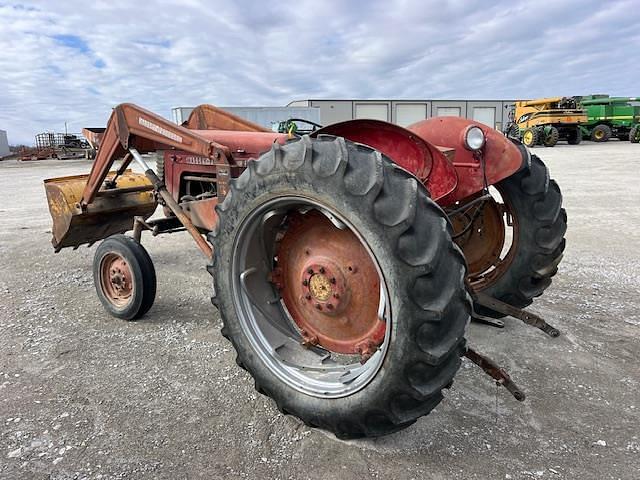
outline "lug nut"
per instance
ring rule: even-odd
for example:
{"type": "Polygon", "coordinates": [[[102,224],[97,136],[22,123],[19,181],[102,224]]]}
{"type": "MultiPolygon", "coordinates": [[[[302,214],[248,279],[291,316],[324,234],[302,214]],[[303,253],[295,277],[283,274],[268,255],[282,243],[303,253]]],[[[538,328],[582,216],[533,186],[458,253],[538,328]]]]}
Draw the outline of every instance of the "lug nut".
{"type": "Polygon", "coordinates": [[[307,271],[307,273],[311,275],[312,274],[314,273],[313,269],[311,268],[310,267],[307,271]]]}
{"type": "Polygon", "coordinates": [[[322,304],[321,306],[318,302],[317,304],[316,302],[315,307],[318,310],[322,310],[322,304]]]}
{"type": "Polygon", "coordinates": [[[333,296],[335,299],[339,299],[340,297],[341,296],[337,293],[334,293],[333,296]]]}
{"type": "Polygon", "coordinates": [[[306,294],[305,297],[306,300],[311,300],[311,296],[310,294],[306,294]]]}
{"type": "Polygon", "coordinates": [[[327,309],[331,310],[335,307],[334,306],[333,304],[327,304],[327,309]]]}
{"type": "Polygon", "coordinates": [[[336,283],[336,279],[337,278],[333,277],[330,279],[330,283],[334,284],[336,283]]]}
{"type": "Polygon", "coordinates": [[[321,274],[324,274],[325,272],[325,268],[323,267],[322,266],[319,270],[321,274]]]}
{"type": "Polygon", "coordinates": [[[302,282],[302,284],[303,286],[307,286],[308,284],[308,280],[304,279],[302,282]]]}

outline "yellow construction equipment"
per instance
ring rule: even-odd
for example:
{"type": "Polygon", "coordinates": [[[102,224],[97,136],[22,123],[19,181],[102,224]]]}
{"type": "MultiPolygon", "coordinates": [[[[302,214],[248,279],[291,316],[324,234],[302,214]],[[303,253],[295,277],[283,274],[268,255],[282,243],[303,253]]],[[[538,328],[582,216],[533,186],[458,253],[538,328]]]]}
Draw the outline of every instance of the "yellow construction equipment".
{"type": "Polygon", "coordinates": [[[531,100],[516,101],[509,114],[511,120],[507,127],[506,132],[510,137],[520,139],[528,148],[537,145],[542,145],[550,147],[555,146],[559,140],[564,140],[573,145],[580,143],[582,136],[579,125],[588,121],[586,111],[580,108],[575,98],[571,97],[550,97],[531,100]]]}

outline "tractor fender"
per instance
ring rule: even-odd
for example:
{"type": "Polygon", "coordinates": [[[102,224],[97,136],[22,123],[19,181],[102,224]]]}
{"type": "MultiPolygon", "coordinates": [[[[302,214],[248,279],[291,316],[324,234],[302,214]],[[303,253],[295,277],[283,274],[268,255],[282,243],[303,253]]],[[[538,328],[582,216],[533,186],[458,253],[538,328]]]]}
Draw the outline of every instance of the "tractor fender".
{"type": "Polygon", "coordinates": [[[438,203],[447,206],[483,190],[486,176],[486,185],[492,185],[512,175],[518,171],[530,161],[530,156],[526,148],[518,145],[496,130],[484,124],[471,120],[459,117],[434,117],[411,125],[407,129],[429,144],[448,147],[454,149],[453,164],[458,179],[456,188],[438,203]],[[486,141],[480,152],[473,152],[465,147],[465,134],[470,126],[477,126],[484,132],[486,141]],[[483,174],[482,160],[485,164],[485,171],[483,174]]]}
{"type": "Polygon", "coordinates": [[[338,123],[327,126],[313,133],[312,137],[324,134],[342,137],[353,142],[364,144],[377,150],[391,159],[395,163],[415,176],[426,186],[432,198],[436,201],[448,195],[455,190],[458,179],[454,167],[447,157],[439,148],[412,132],[400,126],[379,120],[365,119],[357,119],[338,123]]]}

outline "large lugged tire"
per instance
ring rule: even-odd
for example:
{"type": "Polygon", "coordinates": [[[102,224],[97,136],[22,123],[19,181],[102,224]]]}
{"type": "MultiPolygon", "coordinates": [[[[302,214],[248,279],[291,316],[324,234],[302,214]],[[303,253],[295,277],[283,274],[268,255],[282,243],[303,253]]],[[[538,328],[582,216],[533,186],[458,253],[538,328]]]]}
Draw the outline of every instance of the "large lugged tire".
{"type": "MultiPolygon", "coordinates": [[[[231,341],[237,353],[236,361],[254,377],[256,390],[272,398],[281,412],[296,416],[310,426],[328,430],[343,438],[384,435],[405,428],[432,410],[442,400],[442,390],[451,384],[465,349],[464,333],[472,309],[464,284],[465,262],[461,252],[451,239],[450,226],[443,212],[430,198],[420,182],[375,150],[334,137],[321,136],[317,139],[305,138],[273,149],[251,163],[239,178],[232,181],[229,194],[218,208],[218,227],[209,235],[215,254],[209,269],[214,278],[213,303],[218,306],[223,322],[222,334],[231,341]],[[295,285],[286,284],[285,257],[292,256],[297,243],[283,238],[293,234],[317,245],[330,244],[332,262],[341,254],[335,237],[353,233],[376,267],[380,286],[370,287],[365,278],[352,285],[353,290],[364,284],[369,294],[358,298],[375,298],[379,317],[385,320],[382,344],[350,365],[338,379],[313,357],[318,340],[299,328],[293,311],[286,302],[291,289],[307,288],[314,281],[303,275],[319,271],[306,265],[295,285]],[[299,227],[315,220],[335,234],[308,237],[309,229],[299,227]],[[297,359],[305,355],[309,357],[303,370],[297,359]],[[288,243],[275,257],[273,252],[288,243]]],[[[300,257],[315,255],[315,247],[303,242],[300,257]]],[[[293,300],[299,306],[312,298],[301,294],[293,300]]],[[[329,277],[341,266],[318,270],[329,277]]],[[[356,266],[350,266],[340,271],[346,276],[356,272],[356,266]]],[[[333,278],[323,288],[340,283],[333,278]]],[[[333,350],[325,348],[319,352],[333,355],[333,350]]],[[[349,287],[341,298],[349,297],[349,287]]]]}
{"type": "MultiPolygon", "coordinates": [[[[509,254],[506,266],[499,277],[479,290],[484,293],[516,307],[523,308],[531,304],[534,298],[539,296],[550,286],[552,277],[556,274],[558,265],[562,258],[565,245],[564,235],[567,227],[567,217],[562,205],[562,195],[558,184],[550,178],[547,167],[536,155],[532,155],[531,167],[524,169],[500,182],[497,187],[512,214],[514,223],[517,227],[517,238],[512,246],[514,250],[509,254]]],[[[495,317],[505,316],[476,304],[475,309],[478,313],[495,317]]]]}
{"type": "Polygon", "coordinates": [[[567,135],[567,141],[569,145],[577,145],[581,143],[582,139],[582,132],[579,126],[574,128],[576,129],[572,129],[567,135]]]}
{"type": "Polygon", "coordinates": [[[635,126],[630,129],[629,136],[629,141],[632,143],[639,143],[640,141],[640,134],[639,129],[640,127],[635,126]]]}
{"type": "Polygon", "coordinates": [[[558,129],[556,127],[550,126],[549,130],[545,136],[544,137],[544,146],[549,147],[554,147],[557,143],[560,137],[558,129]]]}
{"type": "Polygon", "coordinates": [[[97,249],[94,257],[93,268],[94,284],[99,298],[105,309],[113,316],[127,320],[136,320],[143,316],[152,306],[155,298],[156,290],[156,277],[154,265],[147,252],[142,245],[126,235],[118,234],[109,237],[102,242],[97,249]]]}
{"type": "Polygon", "coordinates": [[[600,124],[593,129],[591,133],[591,140],[595,142],[606,142],[610,139],[612,132],[610,127],[604,124],[600,124]]]}

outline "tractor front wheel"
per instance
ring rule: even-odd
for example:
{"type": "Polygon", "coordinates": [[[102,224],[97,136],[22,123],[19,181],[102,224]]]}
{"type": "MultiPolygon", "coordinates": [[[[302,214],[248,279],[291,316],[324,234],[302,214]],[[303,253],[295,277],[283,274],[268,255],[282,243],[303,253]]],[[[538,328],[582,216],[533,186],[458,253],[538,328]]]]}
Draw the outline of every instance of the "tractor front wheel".
{"type": "Polygon", "coordinates": [[[219,226],[209,236],[215,252],[211,270],[214,278],[213,304],[217,305],[223,320],[222,334],[231,341],[237,353],[237,363],[253,376],[257,391],[272,398],[281,412],[296,416],[310,426],[328,430],[343,438],[384,435],[405,428],[433,409],[442,399],[442,390],[451,384],[465,347],[464,334],[471,308],[464,284],[465,266],[463,255],[451,239],[449,225],[442,210],[430,199],[421,182],[376,151],[329,135],[317,139],[305,138],[274,148],[250,164],[240,177],[232,182],[229,194],[218,208],[219,226]]]}
{"type": "Polygon", "coordinates": [[[631,128],[629,134],[629,141],[632,143],[639,143],[640,141],[640,127],[636,126],[631,128]]]}
{"type": "Polygon", "coordinates": [[[99,245],[94,256],[93,269],[94,282],[98,297],[106,310],[113,316],[127,320],[134,320],[143,316],[150,308],[154,302],[156,291],[156,275],[152,261],[144,247],[132,238],[125,235],[119,234],[107,238],[99,245]]]}

